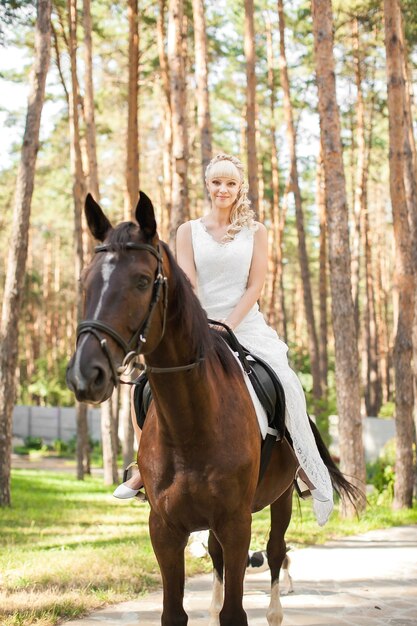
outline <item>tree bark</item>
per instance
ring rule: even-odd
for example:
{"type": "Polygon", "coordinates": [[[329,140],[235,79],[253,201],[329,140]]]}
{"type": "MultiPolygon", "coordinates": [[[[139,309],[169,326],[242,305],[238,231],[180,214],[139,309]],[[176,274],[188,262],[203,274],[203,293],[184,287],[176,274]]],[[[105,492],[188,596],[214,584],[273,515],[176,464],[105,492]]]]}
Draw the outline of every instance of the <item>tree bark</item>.
{"type": "Polygon", "coordinates": [[[258,217],[259,215],[258,163],[256,141],[256,78],[255,69],[256,63],[255,42],[254,19],[254,4],[253,0],[245,0],[245,22],[244,49],[246,60],[246,74],[247,80],[246,95],[247,99],[246,114],[246,132],[247,154],[247,165],[249,189],[249,198],[252,204],[252,208],[258,217]]]}
{"type": "Polygon", "coordinates": [[[166,0],[159,0],[159,10],[157,20],[157,38],[158,52],[161,75],[161,79],[164,96],[163,111],[163,194],[163,219],[162,230],[165,234],[168,232],[172,206],[172,120],[171,105],[170,82],[168,63],[167,56],[165,50],[165,24],[166,0]]]}
{"type": "MultiPolygon", "coordinates": [[[[84,113],[86,128],[86,145],[88,173],[86,179],[87,185],[87,189],[99,203],[100,199],[99,176],[98,170],[96,138],[94,95],[92,68],[92,29],[90,0],[83,0],[83,20],[85,55],[85,80],[84,113]]],[[[107,449],[116,463],[117,461],[117,437],[116,440],[116,447],[114,447],[115,436],[110,434],[106,424],[108,412],[112,409],[105,405],[112,402],[110,399],[101,405],[101,431],[103,446],[103,450],[107,449]]],[[[79,428],[84,428],[81,424],[79,428]]],[[[133,441],[132,443],[132,453],[133,451],[133,441]]],[[[103,464],[105,465],[104,457],[103,464]]]]}
{"type": "MultiPolygon", "coordinates": [[[[314,41],[319,103],[319,111],[325,175],[326,199],[329,245],[330,279],[332,298],[332,317],[335,342],[336,388],[339,423],[341,470],[364,489],[366,479],[362,432],[358,362],[358,352],[351,286],[351,261],[350,257],[346,187],[341,144],[339,111],[336,98],[335,68],[333,48],[333,21],[331,0],[312,0],[314,41]]],[[[350,502],[343,499],[343,511],[346,516],[352,516],[356,513],[350,502]]],[[[365,508],[365,499],[359,504],[360,508],[365,508]]]]}
{"type": "Polygon", "coordinates": [[[294,123],[285,45],[285,18],[283,4],[283,0],[278,0],[278,6],[280,41],[280,73],[283,92],[284,114],[286,122],[286,132],[290,158],[290,167],[292,188],[294,195],[298,241],[298,252],[301,274],[304,306],[307,328],[309,349],[313,382],[313,395],[316,401],[320,400],[322,395],[321,384],[319,348],[316,328],[308,257],[305,233],[301,191],[299,184],[296,141],[296,132],[294,123]]]}
{"type": "Polygon", "coordinates": [[[404,140],[405,134],[405,89],[403,71],[403,53],[401,21],[401,11],[398,0],[384,0],[385,38],[387,69],[387,78],[390,150],[389,154],[390,172],[390,188],[396,249],[395,278],[398,291],[399,305],[394,351],[394,359],[396,394],[396,478],[394,488],[394,508],[412,507],[413,490],[413,396],[412,353],[412,334],[414,310],[414,283],[411,238],[406,193],[404,182],[405,170],[404,140]]]}
{"type": "Polygon", "coordinates": [[[366,210],[363,214],[363,246],[364,250],[366,299],[364,315],[364,348],[366,353],[365,366],[366,370],[365,387],[364,393],[366,410],[368,416],[377,416],[381,407],[382,401],[382,392],[379,359],[378,336],[374,282],[373,277],[374,276],[372,258],[371,239],[368,213],[366,210]]]}
{"type": "Polygon", "coordinates": [[[379,348],[381,375],[382,391],[382,398],[383,402],[389,402],[392,398],[391,369],[391,351],[389,326],[390,318],[389,311],[390,289],[388,277],[387,263],[387,256],[386,252],[388,247],[384,223],[385,219],[385,207],[381,203],[377,203],[376,223],[380,226],[376,233],[375,241],[376,271],[374,286],[377,322],[379,330],[379,348]]]}
{"type": "MultiPolygon", "coordinates": [[[[126,146],[126,189],[124,211],[124,221],[135,221],[134,214],[139,195],[139,172],[140,168],[139,155],[138,101],[139,95],[139,27],[138,0],[128,0],[129,41],[128,52],[128,112],[126,146]]],[[[104,407],[102,430],[106,434],[107,442],[106,447],[107,451],[106,458],[108,481],[112,475],[113,483],[117,474],[117,453],[118,445],[116,424],[120,418],[123,425],[123,463],[127,465],[133,459],[134,443],[134,435],[130,417],[130,389],[128,385],[122,385],[120,392],[120,416],[116,415],[119,409],[119,402],[114,402],[112,407],[104,407]]],[[[111,399],[107,402],[111,405],[111,399]]]]}
{"type": "Polygon", "coordinates": [[[138,119],[139,73],[138,75],[139,60],[138,0],[128,0],[129,41],[128,52],[128,118],[126,142],[126,190],[124,208],[124,220],[129,221],[133,219],[135,209],[139,195],[139,140],[138,119]]]}
{"type": "MultiPolygon", "coordinates": [[[[74,204],[74,233],[75,255],[75,276],[77,307],[77,322],[82,319],[82,293],[79,279],[84,262],[82,222],[82,212],[85,195],[85,178],[83,170],[80,143],[78,106],[79,100],[79,92],[77,72],[77,0],[68,0],[67,5],[69,29],[68,45],[70,58],[72,91],[69,98],[70,161],[73,182],[72,188],[74,204]]],[[[77,402],[76,406],[77,418],[77,478],[82,481],[84,474],[89,472],[90,458],[87,418],[87,407],[77,402]]]]}
{"type": "Polygon", "coordinates": [[[357,17],[353,19],[353,40],[355,80],[357,91],[356,114],[356,145],[357,149],[356,170],[354,189],[354,227],[352,251],[352,295],[354,304],[356,329],[359,337],[359,320],[360,316],[359,307],[359,291],[361,266],[360,259],[360,246],[362,237],[361,228],[363,222],[362,217],[363,213],[366,208],[365,204],[367,176],[366,151],[365,130],[365,110],[362,89],[362,57],[359,39],[359,29],[357,17]]]}
{"type": "Polygon", "coordinates": [[[97,157],[95,115],[93,80],[92,45],[92,24],[90,0],[83,0],[83,13],[84,47],[85,79],[84,111],[86,130],[86,142],[88,161],[87,187],[97,201],[99,201],[99,183],[97,157]]]}
{"type": "MultiPolygon", "coordinates": [[[[402,19],[401,22],[401,31],[403,47],[403,75],[405,83],[404,97],[405,103],[405,117],[404,115],[405,127],[404,146],[406,163],[404,183],[405,182],[406,199],[409,215],[409,220],[411,229],[412,251],[412,258],[414,270],[414,321],[412,334],[413,352],[413,359],[412,357],[414,380],[414,429],[415,443],[417,446],[417,155],[413,124],[412,97],[412,76],[409,65],[409,56],[404,35],[404,27],[402,19]]],[[[414,495],[417,496],[417,463],[415,466],[415,474],[414,495]]]]}
{"type": "Polygon", "coordinates": [[[283,287],[283,233],[284,223],[282,219],[284,210],[280,208],[279,189],[279,176],[278,153],[276,139],[275,110],[276,102],[275,75],[274,69],[273,46],[272,27],[268,14],[266,20],[267,48],[268,78],[268,86],[270,93],[270,139],[272,196],[271,203],[272,243],[270,256],[272,261],[271,274],[271,286],[268,313],[268,320],[271,325],[276,326],[278,334],[282,337],[286,338],[286,324],[285,303],[283,287]]]}
{"type": "Polygon", "coordinates": [[[26,121],[20,163],[16,183],[13,217],[13,223],[9,251],[5,286],[3,295],[2,314],[0,334],[0,506],[7,506],[11,504],[10,484],[12,433],[12,416],[15,399],[16,383],[15,375],[18,355],[18,332],[26,265],[31,204],[34,186],[36,159],[39,146],[39,129],[45,94],[45,86],[50,57],[51,25],[51,0],[38,0],[35,33],[34,63],[31,74],[26,121]]]}
{"type": "Polygon", "coordinates": [[[172,207],[170,221],[169,244],[174,248],[176,233],[179,225],[188,219],[189,213],[188,184],[187,180],[188,170],[188,134],[187,111],[186,76],[186,60],[183,54],[183,40],[186,35],[183,30],[183,17],[184,13],[183,0],[169,0],[168,47],[168,62],[170,78],[171,107],[173,139],[173,146],[172,207]]]}
{"type": "MultiPolygon", "coordinates": [[[[373,249],[368,199],[368,174],[371,164],[371,153],[373,141],[373,121],[375,109],[375,95],[372,96],[370,106],[370,112],[368,120],[369,133],[366,142],[367,146],[365,160],[366,164],[364,177],[361,214],[362,218],[362,225],[364,260],[364,273],[366,294],[363,324],[364,348],[366,355],[364,362],[366,367],[365,376],[365,391],[364,396],[367,416],[378,416],[382,403],[381,359],[380,357],[382,340],[377,312],[376,288],[377,282],[376,273],[374,268],[375,253],[373,249]]],[[[374,85],[376,68],[374,63],[371,85],[374,85]]]]}
{"type": "Polygon", "coordinates": [[[114,417],[112,403],[111,399],[110,399],[102,405],[101,416],[102,423],[101,426],[101,430],[105,435],[102,441],[103,455],[104,485],[108,485],[117,484],[118,480],[117,461],[117,457],[114,453],[114,450],[117,450],[117,442],[116,429],[114,425],[114,417]]]}
{"type": "Polygon", "coordinates": [[[205,171],[212,157],[211,121],[209,101],[208,78],[207,51],[206,24],[203,0],[193,0],[194,35],[195,47],[195,69],[197,88],[197,108],[198,126],[200,134],[202,174],[202,180],[205,190],[205,171]]]}
{"type": "Polygon", "coordinates": [[[320,224],[319,280],[319,299],[320,321],[320,364],[321,384],[323,396],[326,396],[328,384],[328,310],[328,279],[327,230],[326,207],[325,182],[322,145],[320,143],[320,148],[317,166],[317,180],[316,201],[319,214],[320,224]]]}

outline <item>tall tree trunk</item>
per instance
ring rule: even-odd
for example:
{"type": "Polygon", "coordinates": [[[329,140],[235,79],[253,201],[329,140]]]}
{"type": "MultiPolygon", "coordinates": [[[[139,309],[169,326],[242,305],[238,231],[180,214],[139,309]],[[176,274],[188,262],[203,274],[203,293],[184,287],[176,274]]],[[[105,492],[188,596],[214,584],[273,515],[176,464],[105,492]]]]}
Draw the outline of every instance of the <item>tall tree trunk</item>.
{"type": "Polygon", "coordinates": [[[203,0],[193,0],[194,35],[195,47],[195,69],[197,88],[197,106],[198,126],[200,133],[201,153],[202,179],[205,190],[205,171],[212,157],[211,120],[210,115],[208,81],[207,50],[206,25],[203,0]]]}
{"type": "Polygon", "coordinates": [[[246,132],[247,154],[247,165],[249,189],[249,197],[251,201],[253,209],[258,217],[259,215],[258,165],[256,141],[256,80],[255,67],[256,63],[255,42],[254,19],[254,4],[253,0],[245,0],[245,23],[244,46],[246,61],[246,75],[247,79],[246,98],[247,102],[246,111],[246,132]]]}
{"type": "Polygon", "coordinates": [[[116,430],[114,426],[115,419],[114,418],[112,402],[111,399],[102,405],[101,414],[101,418],[102,422],[101,427],[101,431],[104,435],[102,440],[103,456],[104,482],[105,485],[110,485],[118,483],[117,461],[117,457],[114,453],[114,450],[117,450],[117,441],[116,430]]]}
{"type": "MultiPolygon", "coordinates": [[[[333,21],[331,0],[312,0],[314,41],[319,103],[319,111],[325,175],[326,203],[329,243],[330,278],[332,298],[332,318],[335,341],[336,387],[339,422],[341,469],[364,489],[366,480],[360,407],[360,396],[358,362],[358,352],[351,286],[351,260],[350,256],[346,188],[340,132],[339,111],[336,98],[335,67],[333,49],[333,21]]],[[[350,502],[343,500],[343,510],[345,515],[351,516],[356,513],[350,502]]],[[[361,509],[365,507],[365,499],[360,504],[361,509]]]]}
{"type": "Polygon", "coordinates": [[[170,81],[168,63],[165,47],[165,24],[166,0],[159,0],[159,10],[157,20],[157,38],[158,52],[161,75],[161,79],[164,96],[163,107],[163,161],[162,165],[163,169],[163,198],[164,206],[162,207],[163,225],[162,231],[164,238],[168,236],[169,223],[172,207],[172,122],[171,104],[170,81]]]}
{"type": "Polygon", "coordinates": [[[352,294],[355,311],[355,321],[357,333],[359,337],[359,296],[360,274],[361,265],[360,260],[361,226],[363,222],[362,217],[363,213],[366,209],[365,205],[367,176],[366,152],[365,129],[365,110],[362,89],[362,57],[359,36],[359,29],[357,17],[353,19],[353,38],[354,60],[355,80],[357,91],[356,114],[356,142],[357,150],[356,171],[354,189],[354,227],[352,251],[352,294]]]}
{"type": "Polygon", "coordinates": [[[272,27],[270,19],[268,14],[266,20],[267,48],[268,76],[268,86],[270,93],[270,140],[272,191],[271,210],[272,234],[271,258],[272,262],[271,273],[271,285],[268,318],[270,324],[276,326],[278,333],[281,337],[286,337],[285,316],[285,304],[283,288],[283,229],[284,225],[281,221],[283,211],[280,207],[279,196],[279,176],[278,153],[276,139],[275,110],[276,102],[275,76],[274,67],[272,27]]]}
{"type": "Polygon", "coordinates": [[[34,62],[31,74],[27,113],[19,169],[16,182],[12,230],[10,242],[5,286],[3,295],[2,314],[0,334],[0,506],[9,506],[11,501],[10,485],[12,435],[12,416],[15,399],[16,383],[15,375],[18,355],[18,332],[27,257],[29,224],[34,183],[36,160],[39,144],[39,132],[41,116],[44,101],[46,77],[49,65],[51,32],[51,0],[38,0],[35,34],[34,62]]]}
{"type": "MultiPolygon", "coordinates": [[[[373,249],[368,200],[368,174],[371,164],[371,153],[373,141],[373,119],[375,110],[376,96],[372,95],[368,123],[369,131],[367,140],[366,163],[363,188],[362,207],[361,211],[363,224],[361,229],[363,236],[365,286],[366,292],[364,317],[363,324],[364,346],[366,353],[365,361],[366,365],[365,392],[364,396],[367,415],[378,416],[382,403],[381,359],[380,359],[382,339],[378,321],[376,291],[377,278],[374,269],[375,253],[373,249]]],[[[374,62],[371,83],[374,86],[376,67],[374,62]]]]}
{"type": "Polygon", "coordinates": [[[366,302],[364,316],[364,352],[366,352],[365,366],[366,370],[365,401],[366,411],[368,416],[377,416],[381,407],[382,401],[382,394],[380,370],[376,308],[374,284],[373,275],[374,277],[372,258],[371,242],[368,211],[363,212],[363,249],[364,247],[365,272],[366,302]]]}
{"type": "Polygon", "coordinates": [[[92,25],[90,0],[83,0],[83,18],[84,40],[85,85],[84,106],[84,112],[86,128],[86,142],[88,161],[87,186],[89,192],[99,201],[99,183],[97,159],[96,138],[96,128],[95,124],[93,78],[92,49],[92,25]]]}
{"type": "MultiPolygon", "coordinates": [[[[79,278],[84,263],[83,252],[82,211],[85,194],[85,179],[82,164],[80,141],[78,107],[79,93],[77,71],[77,0],[68,0],[67,5],[69,29],[69,37],[68,41],[70,58],[72,90],[69,99],[70,154],[71,172],[73,180],[74,220],[75,266],[75,274],[77,301],[77,320],[80,321],[82,317],[82,293],[79,278]]],[[[90,454],[88,437],[87,406],[77,402],[76,406],[77,418],[77,478],[82,481],[85,473],[89,471],[89,462],[90,454]]]]}
{"type": "Polygon", "coordinates": [[[390,151],[389,155],[390,169],[390,188],[396,249],[396,256],[395,270],[399,301],[399,307],[394,352],[394,359],[396,394],[396,477],[394,489],[394,508],[412,507],[413,483],[414,479],[413,470],[413,378],[411,366],[412,360],[412,333],[414,309],[414,283],[410,228],[409,224],[406,192],[404,182],[405,166],[404,147],[405,120],[404,115],[405,101],[403,69],[403,53],[401,25],[401,11],[398,0],[384,0],[385,37],[387,73],[389,128],[390,151]]]}
{"type": "MultiPolygon", "coordinates": [[[[401,21],[401,31],[403,47],[403,75],[405,83],[404,97],[405,105],[405,127],[404,146],[406,163],[404,180],[411,232],[412,248],[412,257],[414,272],[414,320],[412,336],[413,348],[413,358],[412,358],[414,378],[414,420],[415,424],[414,429],[415,443],[417,446],[417,155],[413,124],[412,99],[412,74],[410,70],[403,23],[401,21]]],[[[417,495],[417,463],[415,466],[415,476],[414,495],[417,495]]]]}
{"type": "MultiPolygon", "coordinates": [[[[88,170],[87,177],[87,189],[99,203],[100,199],[98,166],[97,157],[94,94],[92,68],[92,28],[90,0],[83,0],[83,20],[85,55],[85,80],[84,113],[86,129],[87,166],[88,170]]],[[[103,445],[103,450],[109,451],[110,459],[110,474],[111,472],[113,463],[116,463],[117,457],[117,435],[113,426],[113,434],[107,427],[107,420],[108,414],[112,415],[111,407],[105,406],[112,401],[110,399],[101,405],[101,433],[103,445]],[[116,447],[113,446],[116,439],[116,447]]],[[[103,461],[104,467],[109,461],[103,455],[103,461]]]]}
{"type": "Polygon", "coordinates": [[[308,340],[311,363],[311,370],[313,381],[313,394],[316,401],[322,397],[321,382],[319,348],[315,320],[309,265],[305,233],[301,191],[299,185],[296,140],[296,133],[293,116],[285,44],[285,18],[283,4],[283,0],[278,0],[279,29],[280,33],[280,67],[281,85],[283,90],[284,112],[286,122],[287,138],[290,156],[290,165],[292,189],[294,194],[298,243],[298,254],[302,279],[303,299],[308,335],[308,340]]]}
{"type": "Polygon", "coordinates": [[[139,195],[139,146],[138,113],[139,77],[138,73],[139,69],[139,42],[138,19],[138,0],[128,0],[129,41],[128,58],[128,119],[126,143],[126,190],[124,208],[124,220],[129,221],[133,218],[135,209],[139,195]]]}
{"type": "Polygon", "coordinates": [[[323,158],[323,150],[320,142],[320,149],[317,164],[317,181],[316,200],[320,222],[320,237],[319,268],[319,298],[320,320],[320,371],[322,383],[322,390],[324,397],[327,393],[328,379],[328,307],[327,303],[328,299],[328,280],[327,276],[328,270],[327,247],[327,230],[326,207],[325,182],[323,158]]]}
{"type": "Polygon", "coordinates": [[[52,297],[52,278],[51,274],[52,268],[52,242],[49,236],[44,243],[42,282],[42,301],[41,322],[40,324],[43,329],[42,338],[43,342],[42,349],[43,354],[46,354],[46,359],[49,376],[51,371],[53,365],[52,360],[52,345],[53,341],[52,334],[52,326],[51,322],[53,309],[52,297]]]}
{"type": "Polygon", "coordinates": [[[183,0],[169,0],[168,45],[168,61],[170,81],[171,105],[173,140],[173,148],[172,207],[170,221],[169,244],[174,247],[176,232],[180,224],[187,220],[189,214],[188,183],[187,179],[188,171],[188,135],[187,112],[186,81],[186,60],[183,54],[183,40],[186,35],[183,30],[183,17],[184,13],[183,0]]]}
{"type": "MultiPolygon", "coordinates": [[[[124,220],[129,221],[134,220],[134,213],[139,195],[139,138],[138,115],[139,79],[139,27],[138,0],[128,0],[129,43],[128,50],[128,112],[126,146],[126,189],[124,211],[124,220]]],[[[110,474],[115,479],[115,471],[117,452],[118,445],[117,432],[119,419],[122,427],[122,440],[123,462],[125,466],[131,462],[134,452],[134,435],[130,412],[130,385],[122,385],[120,392],[120,412],[118,416],[119,405],[117,401],[113,402],[114,409],[106,406],[102,428],[108,439],[107,444],[106,464],[109,466],[106,472],[109,480],[110,474]]],[[[103,460],[105,450],[103,446],[103,460]]],[[[116,389],[115,394],[119,397],[116,389]]],[[[107,402],[111,404],[111,399],[107,402]]]]}
{"type": "Polygon", "coordinates": [[[382,392],[382,398],[383,402],[387,402],[391,400],[392,395],[391,374],[391,353],[389,323],[389,310],[388,301],[391,294],[387,274],[387,255],[386,253],[388,246],[385,229],[385,208],[381,201],[377,205],[376,224],[381,225],[376,233],[375,242],[376,268],[376,273],[374,285],[376,309],[376,313],[378,321],[379,335],[379,347],[381,374],[382,392]]]}

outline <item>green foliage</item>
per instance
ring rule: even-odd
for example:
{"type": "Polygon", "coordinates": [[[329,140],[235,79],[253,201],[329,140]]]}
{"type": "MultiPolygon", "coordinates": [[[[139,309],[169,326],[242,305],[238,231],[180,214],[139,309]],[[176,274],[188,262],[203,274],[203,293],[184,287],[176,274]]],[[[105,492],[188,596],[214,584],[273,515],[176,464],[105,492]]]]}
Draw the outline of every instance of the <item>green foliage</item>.
{"type": "Polygon", "coordinates": [[[39,437],[35,437],[29,436],[24,439],[24,443],[26,448],[36,450],[41,450],[44,445],[43,439],[39,437]]]}
{"type": "Polygon", "coordinates": [[[401,5],[403,13],[403,17],[406,39],[410,51],[417,45],[417,5],[415,0],[401,0],[401,5]]]}
{"type": "Polygon", "coordinates": [[[395,414],[395,404],[393,401],[389,401],[382,405],[379,411],[378,417],[383,418],[393,418],[395,414]]]}
{"type": "Polygon", "coordinates": [[[69,444],[60,439],[55,439],[53,442],[52,447],[53,449],[58,455],[63,456],[69,451],[69,444]]]}
{"type": "Polygon", "coordinates": [[[387,497],[389,502],[392,499],[394,491],[395,475],[395,442],[393,440],[388,442],[384,447],[379,458],[375,461],[367,464],[367,482],[373,485],[378,495],[383,493],[385,500],[387,497]]]}
{"type": "Polygon", "coordinates": [[[25,387],[21,387],[18,399],[21,404],[30,404],[35,397],[38,404],[53,406],[74,406],[74,399],[73,395],[67,387],[65,380],[65,375],[67,364],[67,357],[62,357],[55,365],[55,371],[51,371],[51,369],[46,358],[42,357],[36,360],[33,374],[25,387]]]}

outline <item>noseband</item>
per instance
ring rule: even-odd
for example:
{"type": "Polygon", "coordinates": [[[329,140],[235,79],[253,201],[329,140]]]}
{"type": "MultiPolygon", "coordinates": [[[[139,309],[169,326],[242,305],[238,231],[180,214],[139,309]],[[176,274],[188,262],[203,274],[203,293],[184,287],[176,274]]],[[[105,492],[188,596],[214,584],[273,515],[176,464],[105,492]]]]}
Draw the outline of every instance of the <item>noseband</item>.
{"type": "MultiPolygon", "coordinates": [[[[144,321],[127,343],[113,328],[104,322],[96,320],[86,320],[80,323],[77,328],[77,341],[82,334],[89,333],[96,337],[109,363],[114,383],[117,388],[119,382],[119,377],[124,374],[129,375],[136,365],[136,359],[141,354],[143,347],[147,340],[153,313],[163,293],[162,330],[158,343],[162,340],[165,331],[168,300],[168,288],[167,277],[163,274],[162,256],[159,244],[157,249],[148,244],[140,244],[129,242],[122,247],[128,250],[134,250],[147,251],[156,257],[158,264],[155,277],[151,301],[144,321]],[[102,337],[98,331],[102,331],[113,339],[123,350],[124,358],[121,366],[116,367],[107,343],[107,339],[102,337]]],[[[95,247],[95,253],[114,251],[114,246],[110,244],[104,244],[95,247]]]]}

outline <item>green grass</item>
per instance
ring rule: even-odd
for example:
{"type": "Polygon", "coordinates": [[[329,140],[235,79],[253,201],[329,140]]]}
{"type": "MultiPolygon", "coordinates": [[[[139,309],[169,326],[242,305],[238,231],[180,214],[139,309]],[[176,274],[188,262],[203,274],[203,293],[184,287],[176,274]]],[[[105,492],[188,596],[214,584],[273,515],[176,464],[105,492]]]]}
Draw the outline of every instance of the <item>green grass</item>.
{"type": "MultiPolygon", "coordinates": [[[[157,565],[150,543],[147,524],[149,507],[135,501],[121,502],[111,497],[112,488],[103,487],[100,479],[90,478],[82,482],[67,474],[32,470],[14,470],[12,485],[13,506],[0,510],[0,622],[2,626],[50,626],[63,619],[78,617],[93,609],[109,603],[135,598],[158,585],[160,579],[157,565]]],[[[417,523],[417,509],[393,512],[382,501],[368,510],[360,520],[340,521],[336,512],[323,530],[316,525],[309,503],[302,502],[301,514],[296,504],[287,539],[294,546],[323,542],[334,537],[395,525],[417,523]]],[[[269,526],[269,513],[265,511],[254,515],[252,548],[265,548],[269,526]]],[[[187,561],[187,573],[191,574],[210,570],[209,558],[193,559],[189,557],[187,561]]]]}

